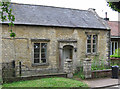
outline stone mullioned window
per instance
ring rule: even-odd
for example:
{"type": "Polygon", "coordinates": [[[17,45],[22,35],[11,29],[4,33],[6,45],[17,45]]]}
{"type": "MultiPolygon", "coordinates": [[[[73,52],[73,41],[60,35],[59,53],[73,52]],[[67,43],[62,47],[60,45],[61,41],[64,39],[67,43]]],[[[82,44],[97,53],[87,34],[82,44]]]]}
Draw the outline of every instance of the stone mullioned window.
{"type": "Polygon", "coordinates": [[[47,56],[47,43],[41,43],[35,42],[34,45],[34,63],[37,64],[42,63],[40,64],[45,63],[46,63],[47,58],[46,60],[47,56]]]}
{"type": "Polygon", "coordinates": [[[93,34],[87,34],[87,54],[93,54],[97,53],[97,35],[93,34]]]}

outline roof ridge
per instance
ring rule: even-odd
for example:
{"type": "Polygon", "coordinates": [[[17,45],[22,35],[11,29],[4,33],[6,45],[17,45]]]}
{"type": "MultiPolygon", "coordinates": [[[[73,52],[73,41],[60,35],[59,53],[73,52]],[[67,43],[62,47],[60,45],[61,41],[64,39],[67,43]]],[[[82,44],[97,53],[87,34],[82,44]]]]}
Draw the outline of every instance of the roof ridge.
{"type": "MultiPolygon", "coordinates": [[[[11,2],[11,4],[24,5],[33,6],[37,6],[48,7],[55,8],[66,9],[73,10],[84,11],[88,11],[89,13],[89,10],[86,10],[74,8],[69,8],[63,7],[51,6],[43,5],[33,4],[29,4],[19,3],[11,2]]],[[[90,12],[91,12],[91,11],[90,10],[90,12]]]]}

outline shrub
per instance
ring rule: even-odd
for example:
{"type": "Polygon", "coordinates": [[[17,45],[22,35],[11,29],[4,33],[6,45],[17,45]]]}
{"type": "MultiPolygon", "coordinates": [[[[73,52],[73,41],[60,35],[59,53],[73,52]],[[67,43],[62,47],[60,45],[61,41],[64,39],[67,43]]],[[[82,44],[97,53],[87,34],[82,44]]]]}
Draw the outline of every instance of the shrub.
{"type": "Polygon", "coordinates": [[[120,58],[120,48],[118,49],[116,49],[113,55],[110,55],[110,57],[113,57],[120,58]]]}
{"type": "Polygon", "coordinates": [[[83,61],[80,61],[80,65],[81,66],[77,67],[77,69],[74,74],[74,77],[79,77],[77,78],[85,79],[85,76],[83,70],[83,61]]]}
{"type": "Polygon", "coordinates": [[[91,70],[99,70],[110,69],[108,65],[106,64],[104,60],[99,60],[98,58],[96,59],[97,58],[93,59],[92,63],[91,64],[91,70]]]}
{"type": "Polygon", "coordinates": [[[79,77],[77,78],[85,79],[84,73],[83,70],[83,66],[79,67],[77,67],[78,70],[74,73],[74,77],[79,77]]]}

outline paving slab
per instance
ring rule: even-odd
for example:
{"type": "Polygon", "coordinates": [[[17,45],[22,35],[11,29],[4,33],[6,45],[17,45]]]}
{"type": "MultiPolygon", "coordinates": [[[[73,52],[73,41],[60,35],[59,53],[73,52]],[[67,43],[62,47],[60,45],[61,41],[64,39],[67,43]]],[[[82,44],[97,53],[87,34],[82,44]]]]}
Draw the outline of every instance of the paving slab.
{"type": "Polygon", "coordinates": [[[101,78],[97,79],[90,79],[84,80],[82,81],[86,83],[90,86],[88,87],[105,87],[119,85],[120,83],[120,79],[106,78],[101,78]]]}

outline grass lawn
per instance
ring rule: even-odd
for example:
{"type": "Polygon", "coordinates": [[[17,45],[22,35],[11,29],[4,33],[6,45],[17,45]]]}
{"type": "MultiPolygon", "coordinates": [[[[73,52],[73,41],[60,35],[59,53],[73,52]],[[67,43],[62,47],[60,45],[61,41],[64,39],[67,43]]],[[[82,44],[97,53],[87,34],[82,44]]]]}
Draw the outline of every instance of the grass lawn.
{"type": "Polygon", "coordinates": [[[7,84],[3,84],[2,88],[3,87],[87,87],[88,85],[80,81],[75,80],[71,79],[58,77],[53,77],[55,78],[46,78],[34,80],[22,81],[15,82],[7,84]]]}

